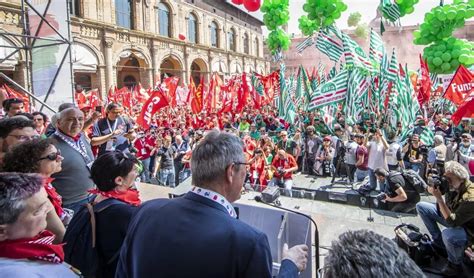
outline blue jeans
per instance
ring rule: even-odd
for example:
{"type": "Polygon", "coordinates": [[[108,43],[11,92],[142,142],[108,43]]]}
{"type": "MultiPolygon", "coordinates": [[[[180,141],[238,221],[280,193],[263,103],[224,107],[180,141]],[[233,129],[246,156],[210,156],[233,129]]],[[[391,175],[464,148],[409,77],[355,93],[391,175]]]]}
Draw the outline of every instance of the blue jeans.
{"type": "Polygon", "coordinates": [[[64,208],[70,209],[74,211],[74,214],[76,214],[84,204],[86,204],[92,201],[95,197],[95,195],[89,195],[89,196],[82,200],[67,205],[63,205],[64,208]]]}
{"type": "Polygon", "coordinates": [[[161,185],[166,185],[171,187],[175,187],[175,169],[173,168],[169,168],[171,169],[161,169],[159,172],[161,185]]]}
{"type": "Polygon", "coordinates": [[[356,181],[359,182],[363,181],[368,174],[369,173],[368,170],[364,170],[356,169],[355,175],[356,177],[356,181]]]}
{"type": "Polygon", "coordinates": [[[150,156],[149,158],[140,161],[143,165],[143,171],[140,178],[142,182],[149,183],[150,181],[150,169],[149,171],[150,163],[150,156]]]}
{"type": "Polygon", "coordinates": [[[421,163],[412,163],[408,161],[404,161],[405,168],[407,169],[411,169],[415,171],[415,172],[419,174],[419,172],[421,168],[421,163]]]}
{"type": "Polygon", "coordinates": [[[417,211],[431,235],[435,244],[441,247],[445,247],[448,254],[448,260],[452,263],[459,265],[462,261],[464,255],[464,251],[467,246],[467,235],[463,227],[450,227],[444,218],[439,215],[435,204],[426,202],[421,202],[416,205],[417,211]],[[441,232],[438,223],[446,227],[448,227],[441,232]]]}
{"type": "Polygon", "coordinates": [[[368,171],[369,179],[369,183],[372,190],[376,190],[377,186],[377,179],[375,175],[374,169],[370,169],[370,167],[368,171]]]}

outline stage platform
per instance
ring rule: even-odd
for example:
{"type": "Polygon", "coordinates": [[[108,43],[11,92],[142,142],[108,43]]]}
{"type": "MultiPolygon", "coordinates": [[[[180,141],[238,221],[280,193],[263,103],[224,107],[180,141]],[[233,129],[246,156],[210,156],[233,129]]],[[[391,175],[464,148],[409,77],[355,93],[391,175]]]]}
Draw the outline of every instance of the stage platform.
{"type": "MultiPolygon", "coordinates": [[[[360,195],[356,190],[359,185],[357,184],[349,184],[336,178],[335,184],[331,184],[331,178],[319,177],[311,176],[302,174],[298,174],[293,177],[294,183],[292,193],[292,198],[315,200],[321,201],[338,203],[366,208],[371,208],[383,210],[390,210],[390,208],[393,204],[374,201],[379,192],[373,191],[367,196],[360,195]]],[[[175,188],[171,189],[169,197],[174,197],[181,196],[191,189],[191,179],[189,178],[175,188]]],[[[421,201],[434,201],[434,199],[425,194],[421,194],[421,201]]],[[[247,190],[252,188],[248,185],[246,185],[247,190]]],[[[282,196],[283,194],[283,190],[281,190],[282,196]]]]}

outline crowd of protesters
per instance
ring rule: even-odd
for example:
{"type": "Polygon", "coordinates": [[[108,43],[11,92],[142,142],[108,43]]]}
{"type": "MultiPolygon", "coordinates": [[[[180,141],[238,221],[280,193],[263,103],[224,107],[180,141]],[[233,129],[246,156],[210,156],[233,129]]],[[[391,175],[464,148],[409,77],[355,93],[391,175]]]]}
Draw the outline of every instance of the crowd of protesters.
{"type": "MultiPolygon", "coordinates": [[[[109,212],[109,218],[121,214],[131,215],[140,202],[134,184],[139,181],[173,187],[178,185],[191,175],[191,163],[193,151],[208,132],[215,129],[237,135],[243,142],[245,161],[241,162],[246,167],[245,186],[262,192],[267,186],[280,186],[285,195],[292,196],[293,180],[299,173],[316,177],[344,178],[350,183],[367,181],[368,189],[387,193],[385,178],[389,178],[389,172],[411,169],[426,180],[434,169],[443,174],[445,165],[453,160],[463,166],[472,181],[474,173],[474,121],[466,117],[457,127],[452,124],[449,114],[432,112],[429,118],[419,117],[414,124],[412,133],[404,140],[400,140],[402,136],[401,125],[391,126],[379,114],[364,112],[356,123],[347,123],[343,114],[337,112],[335,124],[327,125],[322,114],[300,111],[294,123],[290,125],[278,116],[278,111],[269,106],[260,109],[246,108],[239,113],[204,113],[193,115],[189,109],[163,109],[154,116],[152,126],[146,130],[135,124],[135,115],[127,113],[120,104],[111,103],[100,112],[90,107],[80,109],[69,103],[61,104],[58,113],[49,119],[41,112],[27,113],[23,111],[23,102],[17,98],[3,101],[4,118],[0,120],[0,165],[3,172],[35,173],[44,178],[42,190],[34,188],[38,182],[38,176],[31,175],[3,176],[4,182],[18,183],[25,182],[31,185],[31,192],[41,194],[37,202],[42,202],[46,195],[53,210],[39,207],[46,215],[44,226],[50,233],[42,236],[49,239],[53,234],[55,243],[62,242],[66,228],[74,214],[91,201],[99,203],[108,198],[115,198],[127,203],[128,207],[109,212]],[[423,133],[428,128],[435,135],[431,146],[422,141],[423,133]]],[[[117,262],[115,254],[124,238],[130,217],[126,217],[125,222],[114,225],[102,225],[97,228],[114,237],[100,240],[107,243],[107,257],[115,260],[105,276],[113,276],[117,262]]]]}

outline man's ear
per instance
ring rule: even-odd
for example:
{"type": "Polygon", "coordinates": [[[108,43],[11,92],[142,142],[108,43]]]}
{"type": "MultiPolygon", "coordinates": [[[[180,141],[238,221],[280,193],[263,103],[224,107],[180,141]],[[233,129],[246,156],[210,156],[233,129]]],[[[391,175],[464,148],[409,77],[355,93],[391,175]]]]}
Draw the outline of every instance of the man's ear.
{"type": "Polygon", "coordinates": [[[234,176],[235,165],[233,164],[229,165],[226,169],[225,173],[226,173],[225,177],[225,181],[228,183],[232,183],[234,176]]]}
{"type": "Polygon", "coordinates": [[[7,240],[8,238],[7,230],[8,224],[3,224],[5,225],[0,225],[0,242],[7,240]]]}

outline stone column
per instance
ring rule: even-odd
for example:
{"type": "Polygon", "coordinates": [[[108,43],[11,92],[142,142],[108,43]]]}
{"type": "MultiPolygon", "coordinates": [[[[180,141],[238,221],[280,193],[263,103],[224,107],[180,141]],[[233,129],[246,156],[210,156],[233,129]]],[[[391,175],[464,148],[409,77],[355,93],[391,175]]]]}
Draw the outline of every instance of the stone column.
{"type": "Polygon", "coordinates": [[[156,83],[158,78],[159,78],[160,70],[159,51],[159,49],[157,45],[153,45],[152,50],[152,69],[151,73],[152,75],[152,79],[151,79],[154,85],[156,83]]]}
{"type": "Polygon", "coordinates": [[[104,42],[105,52],[105,62],[106,66],[105,70],[106,82],[106,86],[107,90],[113,85],[115,84],[113,76],[114,76],[113,63],[113,52],[112,54],[113,39],[111,38],[107,38],[102,42],[104,42]]]}

